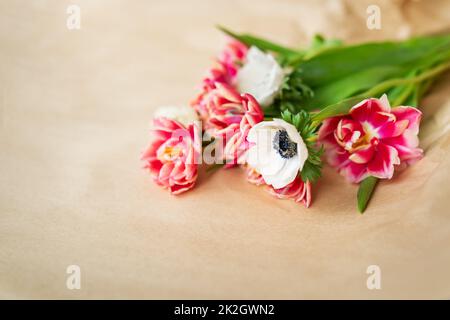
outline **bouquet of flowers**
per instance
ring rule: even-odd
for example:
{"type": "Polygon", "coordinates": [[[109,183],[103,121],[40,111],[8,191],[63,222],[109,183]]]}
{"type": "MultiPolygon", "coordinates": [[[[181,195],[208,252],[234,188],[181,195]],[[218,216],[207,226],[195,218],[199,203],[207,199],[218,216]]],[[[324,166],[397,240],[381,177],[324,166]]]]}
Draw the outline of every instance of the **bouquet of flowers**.
{"type": "Polygon", "coordinates": [[[188,106],[177,107],[171,106],[159,108],[155,114],[152,141],[142,156],[146,168],[157,183],[176,195],[194,188],[199,165],[209,165],[210,169],[239,167],[244,168],[248,182],[264,187],[277,198],[290,199],[310,207],[312,199],[312,186],[321,176],[323,159],[352,183],[359,184],[357,202],[360,213],[365,210],[379,179],[391,179],[394,173],[421,159],[423,151],[419,146],[418,133],[422,113],[418,108],[421,99],[438,75],[450,67],[450,34],[419,37],[400,42],[384,42],[347,45],[340,41],[316,36],[308,48],[301,49],[291,48],[248,34],[238,34],[219,26],[227,36],[229,41],[203,79],[200,92],[188,106]]]}

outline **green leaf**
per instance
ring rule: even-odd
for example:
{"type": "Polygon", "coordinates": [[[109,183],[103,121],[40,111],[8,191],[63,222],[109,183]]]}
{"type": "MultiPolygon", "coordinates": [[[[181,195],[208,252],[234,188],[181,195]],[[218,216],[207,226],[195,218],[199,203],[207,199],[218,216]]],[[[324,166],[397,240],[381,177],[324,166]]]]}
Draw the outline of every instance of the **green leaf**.
{"type": "Polygon", "coordinates": [[[295,69],[285,77],[280,92],[277,96],[272,106],[273,109],[280,111],[288,110],[293,113],[297,113],[303,109],[302,105],[304,101],[309,99],[314,96],[314,92],[303,82],[302,77],[302,73],[300,69],[295,69]]]}
{"type": "Polygon", "coordinates": [[[428,55],[437,53],[450,44],[450,35],[442,36],[429,36],[412,39],[402,42],[383,42],[369,43],[347,46],[340,46],[318,55],[309,60],[303,61],[299,66],[303,70],[304,76],[303,78],[304,82],[313,88],[319,87],[345,77],[356,73],[366,69],[383,66],[413,66],[413,64],[428,55]]]}
{"type": "Polygon", "coordinates": [[[429,78],[418,85],[416,89],[406,102],[405,104],[410,106],[419,107],[419,104],[421,99],[426,93],[430,88],[435,78],[429,78]]]}
{"type": "Polygon", "coordinates": [[[226,34],[235,39],[240,41],[248,46],[255,46],[264,51],[270,51],[284,55],[289,56],[297,56],[302,53],[301,51],[289,48],[261,38],[248,34],[238,34],[227,29],[221,26],[217,26],[217,28],[226,34]]]}
{"type": "Polygon", "coordinates": [[[322,106],[327,106],[337,103],[342,100],[368,90],[384,80],[395,77],[401,77],[408,69],[397,66],[380,66],[363,70],[337,80],[333,82],[314,89],[314,96],[311,98],[303,102],[304,108],[308,110],[318,109],[322,106]]]}
{"type": "Polygon", "coordinates": [[[369,202],[371,198],[378,181],[378,178],[370,176],[365,179],[360,183],[357,195],[358,209],[360,213],[363,213],[367,207],[368,203],[369,202]]]}
{"type": "Polygon", "coordinates": [[[320,122],[328,118],[338,116],[344,115],[348,114],[350,109],[355,105],[360,102],[365,98],[361,96],[356,96],[358,97],[354,97],[347,99],[346,99],[338,103],[326,107],[312,117],[312,120],[316,122],[320,122]]]}
{"type": "Polygon", "coordinates": [[[309,181],[314,182],[321,177],[322,167],[322,162],[321,157],[324,151],[323,147],[317,148],[316,144],[317,132],[317,127],[313,125],[311,115],[307,112],[303,110],[295,114],[291,113],[289,110],[285,110],[280,114],[283,120],[294,125],[301,136],[308,150],[308,157],[304,164],[300,174],[303,181],[305,182],[309,181]]]}
{"type": "Polygon", "coordinates": [[[309,181],[314,182],[321,177],[321,174],[322,166],[320,166],[316,165],[309,161],[305,161],[304,165],[300,174],[303,181],[305,182],[309,181]]]}
{"type": "MultiPolygon", "coordinates": [[[[307,110],[321,109],[326,106],[336,103],[342,100],[369,90],[388,80],[409,77],[411,72],[424,71],[434,66],[450,59],[450,37],[429,37],[397,43],[372,43],[355,46],[339,47],[334,50],[330,50],[308,61],[306,54],[299,68],[303,70],[303,81],[310,86],[314,93],[314,97],[302,100],[302,107],[307,110]],[[417,51],[415,45],[430,44],[430,47],[417,51]],[[317,79],[312,79],[312,73],[319,71],[324,73],[317,79]],[[339,56],[344,53],[341,60],[337,60],[335,56],[339,56]],[[310,64],[314,64],[314,70],[309,69],[310,64]],[[360,67],[352,69],[356,65],[360,67]],[[342,65],[346,66],[343,70],[342,65]]],[[[402,90],[403,99],[409,95],[402,90]]],[[[412,91],[414,86],[408,86],[408,90],[412,91]]],[[[381,94],[386,92],[375,92],[381,94]]]]}
{"type": "Polygon", "coordinates": [[[380,83],[367,91],[361,94],[361,96],[370,97],[380,95],[390,89],[398,86],[422,82],[435,77],[439,74],[450,68],[450,60],[448,61],[444,61],[430,69],[427,70],[415,76],[408,78],[399,78],[389,79],[385,81],[380,83]]]}
{"type": "Polygon", "coordinates": [[[294,68],[285,79],[281,92],[275,100],[274,104],[268,108],[273,114],[287,109],[293,113],[303,110],[320,110],[327,106],[336,104],[353,96],[363,96],[364,91],[372,96],[377,96],[387,92],[395,99],[408,101],[416,99],[418,84],[405,83],[401,81],[413,70],[419,70],[423,72],[437,64],[450,60],[450,34],[420,37],[401,42],[379,42],[345,46],[340,41],[334,40],[327,40],[319,35],[313,38],[311,46],[306,50],[302,51],[283,46],[273,42],[248,34],[239,34],[219,26],[223,32],[250,46],[254,45],[265,51],[270,51],[277,54],[276,58],[284,66],[290,66],[294,68]],[[404,86],[400,92],[390,92],[391,88],[404,86]]]}
{"type": "Polygon", "coordinates": [[[318,34],[316,34],[313,38],[310,46],[308,50],[307,50],[302,58],[303,60],[307,60],[310,59],[327,51],[335,48],[342,45],[344,43],[340,40],[336,39],[325,39],[322,35],[318,34]]]}
{"type": "Polygon", "coordinates": [[[380,83],[369,90],[354,97],[349,98],[324,108],[313,116],[312,120],[316,122],[320,122],[330,117],[339,116],[347,114],[352,107],[364,99],[380,95],[397,86],[426,82],[446,70],[450,68],[450,61],[436,66],[418,75],[408,78],[404,78],[390,79],[380,83]]]}

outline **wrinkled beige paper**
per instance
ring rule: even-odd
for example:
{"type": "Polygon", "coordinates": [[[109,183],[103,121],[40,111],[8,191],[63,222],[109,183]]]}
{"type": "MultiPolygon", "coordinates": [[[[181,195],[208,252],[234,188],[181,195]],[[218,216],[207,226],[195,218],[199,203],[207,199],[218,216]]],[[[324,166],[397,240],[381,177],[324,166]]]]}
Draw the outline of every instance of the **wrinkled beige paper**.
{"type": "Polygon", "coordinates": [[[68,1],[22,1],[0,2],[0,298],[326,298],[450,298],[450,225],[449,160],[450,75],[444,76],[423,103],[424,118],[420,141],[427,153],[424,159],[391,181],[381,183],[365,215],[357,214],[355,199],[357,187],[348,184],[330,168],[325,168],[324,177],[314,189],[314,202],[309,210],[293,202],[274,199],[262,189],[246,183],[242,170],[221,171],[209,176],[203,172],[195,190],[179,197],[173,197],[152,183],[149,176],[140,169],[139,154],[149,139],[149,126],[153,111],[159,104],[186,104],[195,94],[202,75],[225,40],[213,26],[219,23],[239,31],[248,31],[294,46],[305,45],[315,32],[353,42],[398,38],[450,29],[450,1],[277,1],[273,0],[243,1],[132,1],[80,0],[81,30],[69,31],[66,27],[68,1]],[[368,30],[366,26],[368,4],[379,4],[382,15],[382,30],[368,30]],[[382,271],[381,290],[367,290],[368,265],[379,265],[382,271]],[[81,267],[81,290],[68,290],[66,268],[74,264],[81,267]]]}

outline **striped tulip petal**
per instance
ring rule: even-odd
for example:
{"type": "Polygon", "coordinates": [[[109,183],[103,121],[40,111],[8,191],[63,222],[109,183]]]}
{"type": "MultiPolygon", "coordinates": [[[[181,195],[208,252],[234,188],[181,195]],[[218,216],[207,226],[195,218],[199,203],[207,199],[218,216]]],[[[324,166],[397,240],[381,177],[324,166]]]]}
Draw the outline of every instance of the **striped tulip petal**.
{"type": "Polygon", "coordinates": [[[367,99],[354,106],[346,116],[336,117],[325,120],[319,131],[318,141],[325,146],[327,162],[334,167],[351,182],[358,183],[368,176],[373,176],[383,179],[388,179],[392,178],[396,166],[403,164],[410,164],[422,157],[423,152],[419,147],[418,133],[421,116],[421,112],[414,108],[405,106],[391,108],[385,95],[380,99],[367,99]]]}

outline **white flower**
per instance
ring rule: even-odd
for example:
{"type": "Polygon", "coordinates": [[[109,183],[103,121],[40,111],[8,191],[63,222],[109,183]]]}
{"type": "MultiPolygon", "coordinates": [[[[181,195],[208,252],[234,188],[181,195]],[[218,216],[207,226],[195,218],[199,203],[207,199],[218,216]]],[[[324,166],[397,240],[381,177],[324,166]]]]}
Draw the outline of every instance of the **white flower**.
{"type": "Polygon", "coordinates": [[[246,62],[242,68],[240,68],[237,74],[236,82],[239,92],[244,93],[251,93],[263,108],[271,105],[276,95],[279,91],[283,82],[284,76],[283,70],[275,60],[272,55],[264,53],[256,47],[252,46],[249,50],[246,57],[246,62]]]}
{"type": "Polygon", "coordinates": [[[164,106],[157,109],[154,114],[154,118],[164,117],[170,119],[175,120],[179,122],[187,127],[190,124],[198,120],[198,116],[194,109],[190,107],[186,106],[164,106]]]}
{"type": "Polygon", "coordinates": [[[254,169],[261,174],[267,184],[271,185],[276,189],[282,188],[294,181],[298,174],[302,169],[304,164],[308,157],[308,150],[302,138],[295,127],[291,124],[281,119],[275,119],[272,121],[264,121],[257,124],[250,130],[247,139],[251,143],[253,143],[248,152],[247,162],[254,169]]]}

